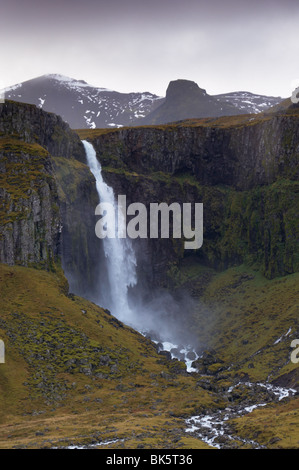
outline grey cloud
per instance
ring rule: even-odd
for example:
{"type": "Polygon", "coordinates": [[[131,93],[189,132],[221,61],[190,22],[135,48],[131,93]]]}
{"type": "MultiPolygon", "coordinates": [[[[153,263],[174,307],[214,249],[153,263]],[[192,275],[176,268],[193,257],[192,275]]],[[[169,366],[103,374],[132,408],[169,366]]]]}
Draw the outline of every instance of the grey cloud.
{"type": "Polygon", "coordinates": [[[0,11],[0,38],[2,46],[2,56],[1,79],[8,85],[48,72],[59,73],[83,79],[99,86],[104,86],[122,91],[149,91],[164,94],[169,81],[178,78],[187,78],[195,81],[210,93],[217,93],[238,89],[280,95],[291,94],[290,83],[299,77],[299,71],[292,57],[298,57],[298,36],[299,2],[295,0],[184,0],[63,0],[1,0],[0,11]]]}

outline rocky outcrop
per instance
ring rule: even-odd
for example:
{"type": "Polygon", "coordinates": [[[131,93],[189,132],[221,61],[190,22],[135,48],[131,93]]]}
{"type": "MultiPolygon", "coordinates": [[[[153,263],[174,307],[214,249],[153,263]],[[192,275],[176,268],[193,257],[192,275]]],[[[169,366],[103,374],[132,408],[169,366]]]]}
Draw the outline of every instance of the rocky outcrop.
{"type": "Polygon", "coordinates": [[[79,138],[62,119],[60,116],[50,113],[45,112],[33,105],[13,102],[14,101],[5,101],[0,107],[0,136],[14,136],[26,143],[37,143],[47,150],[53,156],[62,156],[66,158],[73,157],[85,163],[85,155],[83,147],[79,138]]]}

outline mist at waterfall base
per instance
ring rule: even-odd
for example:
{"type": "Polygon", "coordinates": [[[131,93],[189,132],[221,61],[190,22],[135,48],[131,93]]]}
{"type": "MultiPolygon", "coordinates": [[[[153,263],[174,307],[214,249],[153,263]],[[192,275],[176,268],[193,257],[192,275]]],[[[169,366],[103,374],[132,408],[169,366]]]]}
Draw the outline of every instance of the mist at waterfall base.
{"type": "MultiPolygon", "coordinates": [[[[199,356],[193,350],[192,341],[183,324],[184,311],[192,306],[192,300],[187,296],[176,299],[168,292],[147,290],[139,286],[136,272],[137,264],[136,254],[130,238],[105,237],[102,240],[105,257],[105,264],[106,284],[104,289],[99,288],[99,296],[92,300],[102,307],[107,309],[117,318],[125,324],[148,336],[159,345],[160,349],[177,352],[173,356],[181,359],[188,354],[194,360],[199,356]]],[[[99,201],[109,203],[116,208],[117,204],[113,189],[104,182],[101,167],[92,144],[83,140],[88,165],[95,178],[99,201]]],[[[190,359],[187,363],[187,369],[192,370],[190,359]]],[[[116,223],[125,224],[124,220],[120,218],[116,223]]],[[[105,216],[109,218],[109,213],[105,216]]]]}

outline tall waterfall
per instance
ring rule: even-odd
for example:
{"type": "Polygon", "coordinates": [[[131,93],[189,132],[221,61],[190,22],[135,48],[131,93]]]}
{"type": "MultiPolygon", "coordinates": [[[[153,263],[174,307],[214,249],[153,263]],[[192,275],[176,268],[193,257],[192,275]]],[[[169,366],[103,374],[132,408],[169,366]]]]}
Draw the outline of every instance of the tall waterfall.
{"type": "MultiPolygon", "coordinates": [[[[129,307],[128,293],[129,287],[136,285],[137,280],[136,271],[136,257],[130,239],[126,238],[109,238],[107,237],[103,239],[103,245],[105,256],[107,260],[107,271],[110,293],[110,301],[109,305],[102,305],[110,309],[113,314],[125,323],[129,324],[133,323],[134,311],[129,307]]],[[[102,176],[102,170],[100,162],[97,160],[95,151],[92,144],[83,140],[82,142],[85,149],[88,165],[96,180],[96,186],[99,198],[99,202],[105,202],[111,204],[115,209],[115,213],[117,213],[117,202],[112,188],[105,183],[102,176]]],[[[124,223],[124,218],[119,217],[119,219],[115,221],[117,234],[117,229],[121,230],[125,230],[124,223]],[[121,226],[117,226],[118,222],[121,226]]]]}
{"type": "MultiPolygon", "coordinates": [[[[109,296],[105,299],[98,299],[99,305],[109,308],[112,314],[123,322],[144,333],[150,331],[155,333],[156,339],[151,339],[160,344],[161,349],[171,351],[171,356],[185,360],[187,367],[187,371],[191,372],[197,370],[192,367],[192,360],[187,357],[192,352],[195,359],[199,358],[192,346],[180,347],[174,343],[176,329],[172,317],[169,317],[169,310],[173,314],[176,309],[181,309],[181,306],[176,304],[170,295],[157,296],[151,304],[145,305],[135,301],[134,306],[130,306],[128,297],[129,289],[137,284],[136,265],[136,259],[131,240],[127,238],[108,238],[103,238],[103,246],[107,264],[106,268],[109,284],[109,296]]],[[[100,203],[108,203],[114,207],[114,214],[121,214],[117,207],[117,202],[112,188],[107,185],[103,180],[101,167],[92,144],[83,140],[88,165],[96,180],[96,186],[100,203]]],[[[125,218],[120,216],[114,219],[116,233],[125,233],[125,218]]]]}

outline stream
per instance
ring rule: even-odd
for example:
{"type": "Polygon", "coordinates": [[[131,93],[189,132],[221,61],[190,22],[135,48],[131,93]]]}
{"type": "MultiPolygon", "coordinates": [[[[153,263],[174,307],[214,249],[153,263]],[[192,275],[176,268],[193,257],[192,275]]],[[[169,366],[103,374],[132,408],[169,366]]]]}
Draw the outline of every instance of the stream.
{"type": "MultiPolygon", "coordinates": [[[[213,447],[220,449],[234,447],[233,442],[229,441],[240,441],[251,446],[255,449],[261,449],[265,447],[254,441],[249,439],[244,439],[232,434],[232,428],[229,423],[230,420],[246,415],[258,408],[265,406],[270,403],[266,401],[256,404],[232,404],[224,409],[206,414],[191,417],[186,420],[186,432],[203,441],[213,447]]],[[[261,389],[264,393],[267,392],[271,400],[280,401],[285,398],[290,397],[296,394],[296,390],[279,387],[266,383],[258,383],[242,382],[231,387],[226,391],[228,399],[233,390],[241,384],[250,389],[261,389]]]]}

